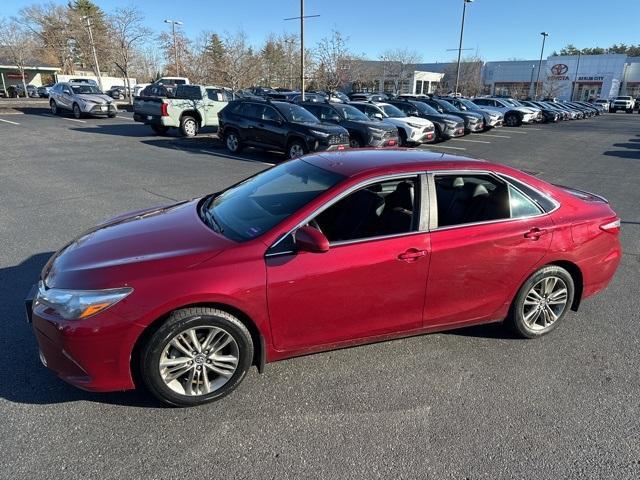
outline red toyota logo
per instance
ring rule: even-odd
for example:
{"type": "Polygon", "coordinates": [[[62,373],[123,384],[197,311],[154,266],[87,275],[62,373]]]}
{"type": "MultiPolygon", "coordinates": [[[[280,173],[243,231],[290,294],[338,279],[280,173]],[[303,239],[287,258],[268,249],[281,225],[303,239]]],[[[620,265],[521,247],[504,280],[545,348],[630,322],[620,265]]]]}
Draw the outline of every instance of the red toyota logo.
{"type": "Polygon", "coordinates": [[[564,64],[557,64],[553,66],[552,65],[551,70],[552,74],[557,76],[564,75],[568,70],[568,66],[564,64]]]}

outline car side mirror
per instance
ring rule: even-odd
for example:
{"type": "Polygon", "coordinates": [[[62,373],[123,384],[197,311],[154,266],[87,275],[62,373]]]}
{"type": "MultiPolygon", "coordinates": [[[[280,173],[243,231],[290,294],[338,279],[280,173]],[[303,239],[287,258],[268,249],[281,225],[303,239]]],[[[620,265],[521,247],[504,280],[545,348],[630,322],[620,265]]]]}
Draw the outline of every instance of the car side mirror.
{"type": "Polygon", "coordinates": [[[382,121],[383,119],[383,117],[381,113],[374,113],[372,116],[374,119],[382,121]]]}
{"type": "Polygon", "coordinates": [[[303,226],[298,229],[295,234],[295,243],[298,249],[301,251],[316,253],[323,253],[329,251],[329,242],[326,236],[317,229],[307,225],[308,226],[303,226]]]}
{"type": "Polygon", "coordinates": [[[341,119],[338,115],[333,115],[335,116],[330,117],[330,121],[337,123],[340,123],[341,119]]]}

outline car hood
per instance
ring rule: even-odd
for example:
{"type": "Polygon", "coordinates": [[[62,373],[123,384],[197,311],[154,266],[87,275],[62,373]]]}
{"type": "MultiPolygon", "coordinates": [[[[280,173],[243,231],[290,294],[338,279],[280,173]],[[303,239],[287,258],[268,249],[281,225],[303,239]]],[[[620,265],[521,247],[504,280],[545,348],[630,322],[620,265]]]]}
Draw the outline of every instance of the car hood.
{"type": "Polygon", "coordinates": [[[352,123],[365,126],[371,128],[380,129],[388,131],[396,131],[396,128],[390,125],[385,123],[378,120],[364,121],[366,120],[349,120],[344,124],[352,123]]]}
{"type": "Polygon", "coordinates": [[[313,123],[291,122],[296,123],[300,125],[304,125],[305,127],[325,133],[330,134],[334,134],[339,135],[347,132],[343,127],[337,125],[324,123],[313,123]]]}
{"type": "Polygon", "coordinates": [[[433,126],[433,123],[429,120],[419,117],[409,116],[407,117],[399,117],[401,118],[393,117],[385,117],[383,120],[394,125],[399,126],[404,126],[409,123],[423,127],[433,126]]]}
{"type": "Polygon", "coordinates": [[[88,102],[99,103],[97,104],[106,103],[110,103],[114,100],[112,98],[106,95],[102,94],[77,94],[76,96],[81,99],[88,102]]]}
{"type": "Polygon", "coordinates": [[[152,208],[118,216],[103,223],[83,234],[58,251],[43,269],[42,276],[47,286],[55,288],[90,289],[112,288],[128,284],[140,276],[161,275],[166,272],[193,267],[211,258],[234,244],[231,240],[217,234],[203,223],[197,211],[198,200],[168,206],[152,208]]]}

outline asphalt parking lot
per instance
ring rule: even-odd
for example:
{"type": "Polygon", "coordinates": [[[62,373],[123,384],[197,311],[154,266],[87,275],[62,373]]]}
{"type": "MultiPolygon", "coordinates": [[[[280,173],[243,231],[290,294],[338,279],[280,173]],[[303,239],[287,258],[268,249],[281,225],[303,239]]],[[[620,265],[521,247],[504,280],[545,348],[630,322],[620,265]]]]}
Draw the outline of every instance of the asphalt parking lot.
{"type": "Polygon", "coordinates": [[[148,128],[132,121],[131,114],[123,111],[116,119],[53,117],[43,110],[27,110],[25,114],[0,115],[0,317],[4,323],[0,346],[0,478],[249,478],[431,478],[435,479],[590,478],[640,479],[640,295],[640,115],[613,114],[581,121],[498,130],[449,141],[425,149],[489,159],[516,166],[550,181],[592,191],[607,197],[622,219],[623,260],[612,284],[603,294],[587,301],[556,330],[544,339],[526,341],[514,338],[497,325],[434,334],[293,359],[269,365],[261,376],[253,368],[239,389],[221,402],[193,409],[165,409],[142,393],[90,394],[61,383],[39,363],[35,341],[25,320],[23,298],[51,253],[93,224],[120,212],[202,195],[219,189],[282,160],[280,155],[255,151],[232,157],[209,133],[192,139],[154,136],[148,128]]]}

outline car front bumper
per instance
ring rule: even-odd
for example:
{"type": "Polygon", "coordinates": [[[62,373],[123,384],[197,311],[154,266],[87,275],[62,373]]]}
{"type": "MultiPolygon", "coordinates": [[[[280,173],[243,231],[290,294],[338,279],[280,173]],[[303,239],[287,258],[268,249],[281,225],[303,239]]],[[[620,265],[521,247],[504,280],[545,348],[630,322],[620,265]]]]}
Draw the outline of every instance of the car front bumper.
{"type": "Polygon", "coordinates": [[[85,320],[62,320],[32,311],[33,299],[37,289],[32,288],[25,301],[27,312],[27,318],[31,325],[37,341],[41,362],[61,379],[74,386],[84,390],[101,392],[129,390],[135,388],[131,372],[130,360],[132,347],[143,328],[139,326],[126,323],[111,309],[85,320]]]}
{"type": "Polygon", "coordinates": [[[85,105],[82,109],[83,113],[91,115],[113,115],[117,114],[117,108],[114,104],[108,105],[94,104],[96,105],[85,105]]]}

